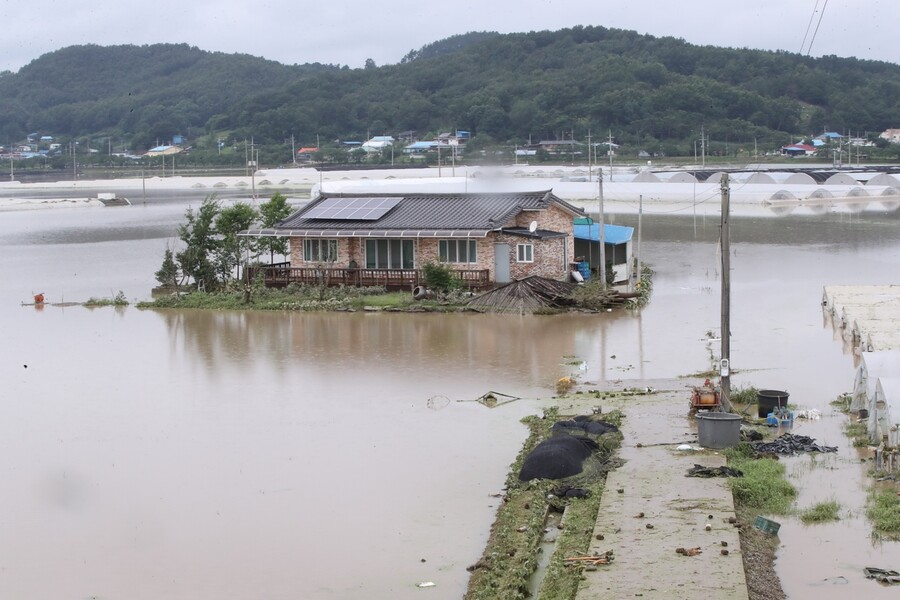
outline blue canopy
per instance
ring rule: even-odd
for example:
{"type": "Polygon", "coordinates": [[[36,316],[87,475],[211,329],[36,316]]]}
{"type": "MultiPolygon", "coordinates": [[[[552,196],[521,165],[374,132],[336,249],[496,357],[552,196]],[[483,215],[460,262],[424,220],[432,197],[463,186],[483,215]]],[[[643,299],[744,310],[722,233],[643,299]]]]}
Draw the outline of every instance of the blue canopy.
{"type": "MultiPolygon", "coordinates": [[[[605,244],[614,245],[625,244],[631,240],[633,235],[634,229],[633,227],[608,224],[604,224],[604,240],[605,244]]],[[[577,239],[599,242],[599,223],[580,223],[576,222],[574,226],[574,237],[577,239]]]]}

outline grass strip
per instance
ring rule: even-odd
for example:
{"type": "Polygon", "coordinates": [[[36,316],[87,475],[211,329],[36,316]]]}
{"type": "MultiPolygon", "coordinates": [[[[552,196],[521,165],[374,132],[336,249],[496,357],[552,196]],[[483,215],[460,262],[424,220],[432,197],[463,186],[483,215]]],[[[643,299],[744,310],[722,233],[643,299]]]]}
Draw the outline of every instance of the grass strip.
{"type": "Polygon", "coordinates": [[[747,444],[740,444],[735,448],[726,450],[725,453],[729,466],[743,472],[745,476],[737,478],[728,478],[736,505],[761,512],[773,514],[787,514],[797,493],[796,488],[785,479],[785,466],[778,461],[768,458],[752,458],[752,448],[747,444]]]}
{"type": "Polygon", "coordinates": [[[587,498],[573,499],[566,508],[563,521],[563,529],[557,539],[556,550],[551,558],[538,595],[538,600],[561,600],[574,598],[580,585],[582,566],[568,566],[563,562],[566,557],[586,555],[595,526],[605,484],[605,480],[595,482],[586,488],[591,491],[591,496],[587,498]]]}
{"type": "Polygon", "coordinates": [[[834,500],[822,502],[816,504],[811,507],[800,512],[800,519],[805,524],[821,523],[840,520],[839,513],[841,506],[838,502],[834,500]]]}
{"type": "Polygon", "coordinates": [[[779,462],[770,458],[754,459],[752,446],[743,443],[724,452],[729,466],[745,473],[743,477],[729,479],[733,494],[741,544],[742,559],[746,576],[749,600],[782,600],[786,598],[774,567],[775,556],[778,548],[778,536],[759,531],[752,526],[759,513],[787,514],[796,495],[796,489],[785,478],[785,467],[779,462]]]}
{"type": "MultiPolygon", "coordinates": [[[[567,482],[592,491],[589,498],[551,499],[550,493],[561,482],[546,480],[521,483],[517,478],[525,458],[538,443],[550,435],[553,424],[560,418],[556,407],[546,411],[543,418],[527,417],[524,421],[530,429],[529,436],[511,467],[506,480],[507,494],[499,508],[484,552],[480,560],[469,568],[471,575],[465,600],[516,599],[530,597],[529,581],[537,566],[537,554],[543,537],[548,511],[552,508],[558,510],[560,501],[565,504],[563,526],[540,589],[539,598],[546,600],[573,599],[581,579],[581,568],[567,567],[562,563],[565,557],[584,554],[588,550],[603,492],[606,471],[616,463],[609,456],[621,443],[621,435],[605,435],[600,439],[601,450],[588,474],[588,468],[582,476],[592,478],[589,483],[579,475],[567,482]]],[[[613,411],[603,416],[604,420],[618,426],[622,419],[622,412],[613,411]]]]}
{"type": "Polygon", "coordinates": [[[866,513],[873,526],[873,536],[878,539],[891,540],[900,540],[900,497],[892,486],[884,489],[873,488],[870,494],[866,513]]]}

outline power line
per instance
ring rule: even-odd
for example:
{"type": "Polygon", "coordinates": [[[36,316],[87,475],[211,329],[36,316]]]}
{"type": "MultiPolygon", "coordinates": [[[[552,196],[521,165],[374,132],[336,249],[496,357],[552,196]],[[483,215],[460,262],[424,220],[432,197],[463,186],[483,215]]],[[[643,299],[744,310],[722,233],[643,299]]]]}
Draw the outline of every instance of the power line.
{"type": "Polygon", "coordinates": [[[807,56],[809,56],[813,44],[820,26],[825,10],[827,6],[828,0],[824,0],[823,6],[815,29],[808,48],[807,49],[807,56]]]}
{"type": "Polygon", "coordinates": [[[816,13],[818,9],[819,0],[816,0],[816,2],[809,20],[799,52],[799,54],[803,55],[803,49],[805,45],[816,13]]]}

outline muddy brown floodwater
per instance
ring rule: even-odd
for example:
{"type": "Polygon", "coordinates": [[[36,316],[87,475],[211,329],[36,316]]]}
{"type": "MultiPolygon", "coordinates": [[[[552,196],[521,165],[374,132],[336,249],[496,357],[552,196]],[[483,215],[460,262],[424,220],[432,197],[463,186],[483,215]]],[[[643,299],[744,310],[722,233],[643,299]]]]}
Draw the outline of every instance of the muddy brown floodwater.
{"type": "MultiPolygon", "coordinates": [[[[518,419],[539,409],[536,397],[551,395],[555,379],[575,369],[584,379],[665,378],[703,370],[710,366],[705,332],[717,333],[719,319],[718,218],[710,206],[670,214],[644,209],[642,258],[656,269],[652,302],[641,311],[594,315],[534,316],[248,313],[19,306],[40,291],[52,303],[125,293],[129,299],[147,299],[166,245],[171,246],[187,202],[169,200],[117,209],[55,209],[0,213],[0,382],[0,507],[0,597],[195,598],[459,598],[464,592],[470,565],[482,551],[505,474],[526,433],[518,419]],[[470,401],[491,389],[523,399],[491,410],[470,401]],[[432,590],[415,588],[422,580],[436,583],[432,590]],[[569,363],[586,361],[583,373],[569,363]]],[[[822,317],[820,299],[825,284],[893,283],[900,266],[899,215],[873,207],[861,213],[735,217],[732,221],[732,360],[735,384],[788,390],[798,406],[825,410],[822,421],[802,425],[798,431],[841,448],[837,456],[789,459],[789,473],[801,489],[798,507],[834,497],[846,508],[838,524],[805,527],[792,517],[783,519],[777,568],[790,598],[885,597],[893,592],[861,578],[862,566],[900,568],[898,543],[871,545],[864,513],[865,468],[841,434],[842,416],[831,413],[827,403],[853,382],[853,361],[822,317]]],[[[617,215],[611,220],[633,225],[634,215],[617,215]]]]}

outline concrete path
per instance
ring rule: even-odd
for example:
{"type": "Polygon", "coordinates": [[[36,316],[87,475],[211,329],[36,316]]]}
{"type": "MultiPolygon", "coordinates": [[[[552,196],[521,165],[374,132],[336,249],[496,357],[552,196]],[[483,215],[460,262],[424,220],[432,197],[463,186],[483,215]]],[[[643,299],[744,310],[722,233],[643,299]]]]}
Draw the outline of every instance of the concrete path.
{"type": "Polygon", "coordinates": [[[677,445],[686,442],[696,446],[696,429],[693,419],[688,418],[689,394],[683,381],[665,391],[616,401],[592,400],[606,411],[619,407],[627,415],[622,430],[624,438],[620,456],[628,462],[609,474],[589,553],[613,550],[616,559],[610,564],[586,573],[576,600],[618,600],[636,597],[665,600],[689,599],[706,600],[710,598],[744,600],[748,598],[737,529],[728,519],[735,516],[732,495],[724,478],[704,479],[684,476],[695,463],[713,467],[725,464],[723,455],[710,451],[696,452],[675,450],[677,445]],[[700,548],[701,553],[691,557],[676,553],[676,548],[700,548]]]}

